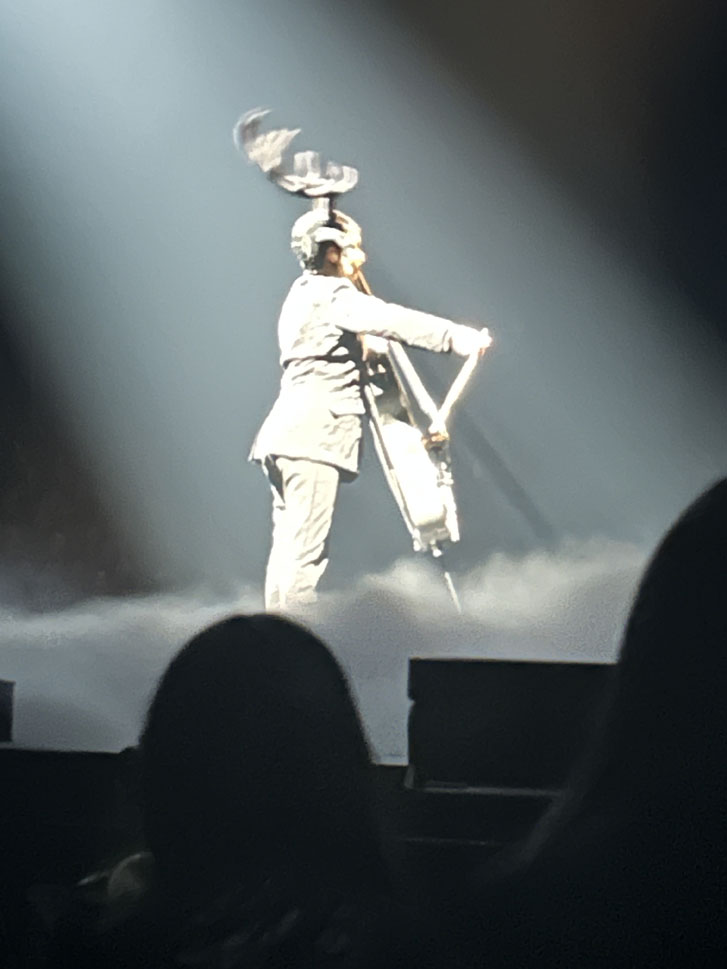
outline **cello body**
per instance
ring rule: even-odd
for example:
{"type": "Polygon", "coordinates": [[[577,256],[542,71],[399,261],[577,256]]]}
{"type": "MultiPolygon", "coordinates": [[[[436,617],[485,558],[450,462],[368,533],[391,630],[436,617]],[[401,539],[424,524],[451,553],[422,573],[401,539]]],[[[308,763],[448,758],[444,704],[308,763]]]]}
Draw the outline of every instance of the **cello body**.
{"type": "Polygon", "coordinates": [[[374,445],[387,481],[409,532],[415,551],[429,551],[435,555],[441,554],[442,544],[459,541],[459,527],[452,475],[447,432],[431,431],[437,410],[416,375],[402,345],[389,341],[383,341],[386,345],[386,352],[369,355],[364,364],[365,376],[363,389],[374,445]]]}

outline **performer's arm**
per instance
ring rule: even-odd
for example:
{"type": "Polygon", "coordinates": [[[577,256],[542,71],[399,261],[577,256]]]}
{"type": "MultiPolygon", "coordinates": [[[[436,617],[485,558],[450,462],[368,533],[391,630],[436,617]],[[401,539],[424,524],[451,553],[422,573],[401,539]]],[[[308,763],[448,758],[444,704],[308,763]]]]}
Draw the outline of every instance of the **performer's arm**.
{"type": "Polygon", "coordinates": [[[343,282],[335,291],[332,301],[335,323],[343,329],[360,334],[369,334],[437,352],[453,352],[462,356],[484,351],[491,342],[488,332],[452,322],[446,319],[384,301],[376,297],[362,294],[347,282],[343,282]]]}

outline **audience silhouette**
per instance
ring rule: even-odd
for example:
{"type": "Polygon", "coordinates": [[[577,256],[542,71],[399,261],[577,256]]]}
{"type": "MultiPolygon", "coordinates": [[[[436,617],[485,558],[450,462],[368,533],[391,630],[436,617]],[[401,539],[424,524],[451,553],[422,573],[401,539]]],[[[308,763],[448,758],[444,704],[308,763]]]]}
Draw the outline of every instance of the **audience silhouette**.
{"type": "Polygon", "coordinates": [[[99,967],[184,965],[208,967],[291,966],[375,966],[394,958],[389,943],[396,927],[388,873],[373,807],[370,758],[361,724],[342,671],[325,645],[304,627],[269,614],[227,618],[194,637],[171,662],[159,684],[147,715],[140,746],[140,790],[148,852],[129,858],[101,880],[102,897],[68,922],[58,947],[58,964],[99,967]]]}
{"type": "Polygon", "coordinates": [[[722,964],[725,937],[727,729],[724,710],[727,691],[727,480],[721,481],[693,503],[666,534],[644,574],[626,627],[617,671],[597,741],[574,772],[563,798],[542,820],[525,844],[506,852],[482,873],[466,910],[455,913],[442,933],[436,962],[523,966],[600,967],[722,964]]]}

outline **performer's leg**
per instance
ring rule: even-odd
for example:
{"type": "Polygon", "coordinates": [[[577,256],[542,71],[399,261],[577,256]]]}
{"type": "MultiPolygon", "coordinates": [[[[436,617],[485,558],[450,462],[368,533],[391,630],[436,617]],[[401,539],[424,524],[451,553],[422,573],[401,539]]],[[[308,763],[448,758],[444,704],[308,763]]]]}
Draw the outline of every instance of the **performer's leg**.
{"type": "Polygon", "coordinates": [[[279,596],[279,608],[286,609],[315,601],[317,586],[328,564],[328,542],[340,477],[340,471],[332,465],[301,459],[277,458],[275,463],[282,478],[283,509],[278,512],[278,525],[272,551],[273,566],[278,577],[271,577],[270,585],[277,588],[279,596]]]}
{"type": "Polygon", "coordinates": [[[285,564],[286,549],[288,544],[284,534],[285,526],[285,504],[283,496],[283,482],[282,475],[273,458],[268,458],[263,466],[264,471],[271,486],[272,498],[272,535],[271,546],[265,574],[264,599],[266,611],[276,612],[281,609],[280,584],[281,574],[285,564]]]}

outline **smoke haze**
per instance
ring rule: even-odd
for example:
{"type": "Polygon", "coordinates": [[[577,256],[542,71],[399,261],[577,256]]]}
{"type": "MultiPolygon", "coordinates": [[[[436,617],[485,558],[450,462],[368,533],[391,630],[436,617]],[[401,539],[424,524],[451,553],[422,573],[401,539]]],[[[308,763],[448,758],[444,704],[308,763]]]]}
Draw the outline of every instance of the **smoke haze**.
{"type": "MultiPolygon", "coordinates": [[[[499,554],[457,579],[464,613],[457,617],[436,567],[417,559],[400,560],[387,572],[362,577],[347,591],[324,594],[310,625],[330,645],[350,678],[377,761],[406,762],[407,670],[409,657],[484,657],[553,660],[611,661],[616,657],[621,629],[644,561],[644,552],[634,545],[595,538],[585,542],[570,540],[553,553],[535,552],[520,558],[499,554]]],[[[91,600],[61,611],[32,615],[16,604],[0,606],[0,668],[4,676],[17,680],[14,741],[23,746],[117,751],[136,740],[156,680],[175,651],[194,633],[227,614],[261,610],[259,591],[248,588],[224,598],[202,592],[134,598],[91,600]]]]}

